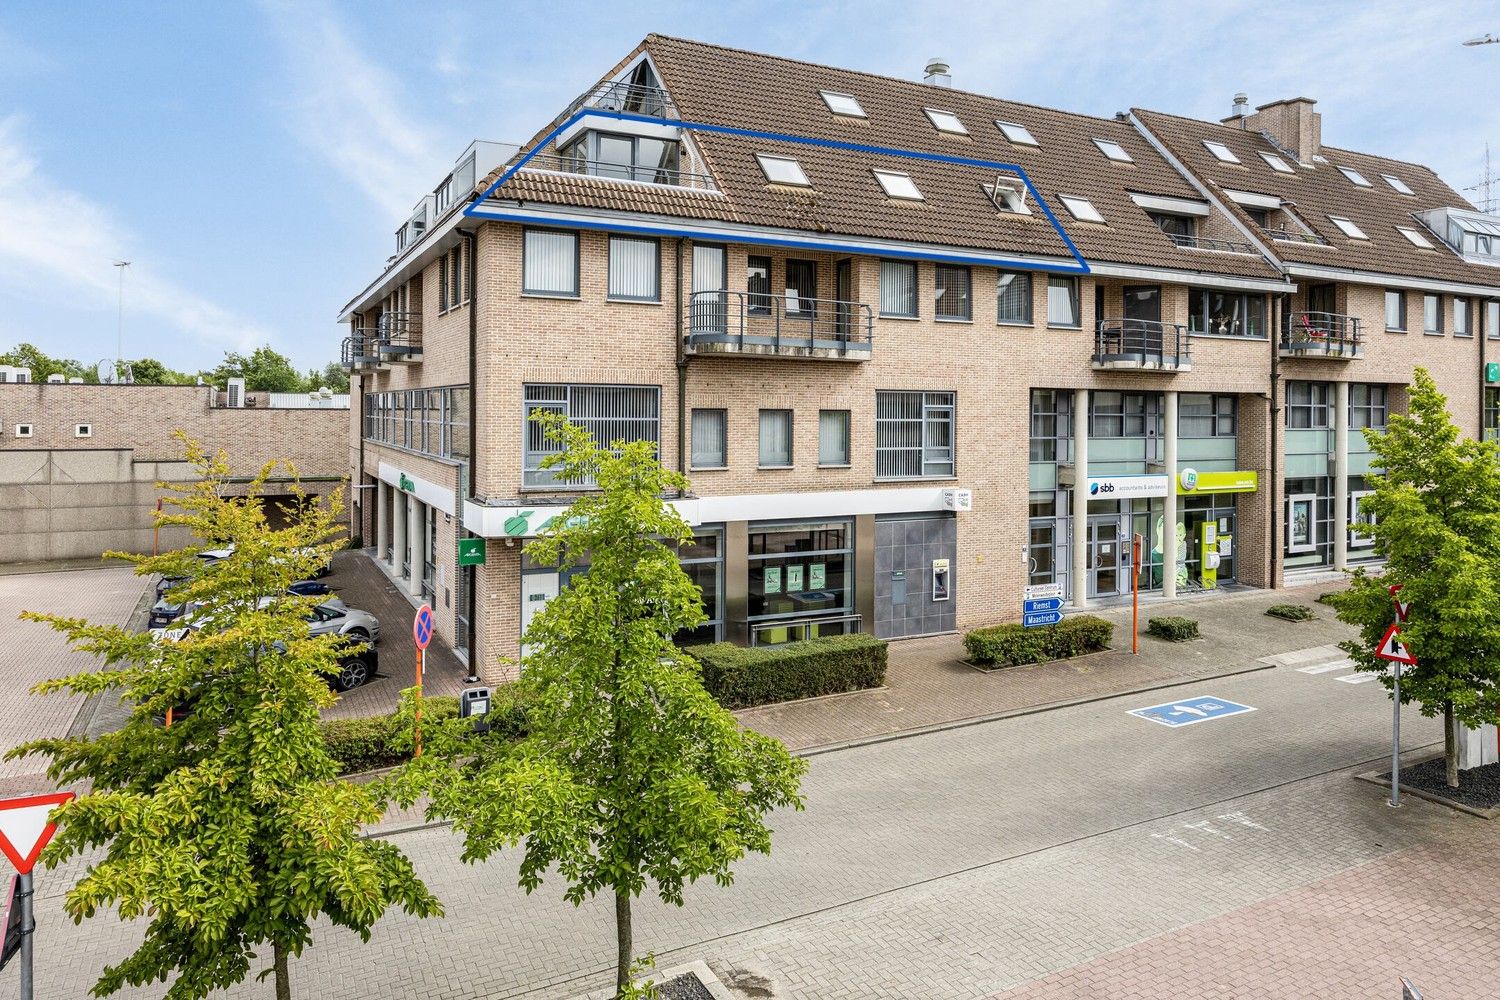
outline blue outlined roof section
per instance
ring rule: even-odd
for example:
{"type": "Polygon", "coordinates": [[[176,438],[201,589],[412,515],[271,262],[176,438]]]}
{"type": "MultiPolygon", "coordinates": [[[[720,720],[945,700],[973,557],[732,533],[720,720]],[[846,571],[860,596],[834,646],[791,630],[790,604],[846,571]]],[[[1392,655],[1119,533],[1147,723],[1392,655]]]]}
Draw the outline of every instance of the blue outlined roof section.
{"type": "MultiPolygon", "coordinates": [[[[558,125],[464,208],[464,216],[559,224],[557,217],[526,217],[511,213],[489,213],[480,206],[561,133],[587,116],[667,126],[733,136],[822,147],[850,152],[896,157],[1011,172],[1019,176],[1075,262],[1076,266],[1021,260],[1012,262],[1019,268],[1088,275],[1091,269],[1021,165],[995,161],[808,137],[588,108],[583,108],[558,125]]],[[[868,245],[843,245],[834,240],[799,241],[794,237],[762,237],[746,235],[736,240],[760,245],[837,250],[863,254],[873,253],[868,245]]],[[[690,237],[702,234],[689,229],[675,230],[661,226],[640,226],[595,220],[577,222],[578,227],[690,237]]],[[[880,250],[881,255],[962,261],[969,259],[958,255],[880,250]]],[[[971,258],[976,263],[995,263],[989,258],[971,258]]]]}

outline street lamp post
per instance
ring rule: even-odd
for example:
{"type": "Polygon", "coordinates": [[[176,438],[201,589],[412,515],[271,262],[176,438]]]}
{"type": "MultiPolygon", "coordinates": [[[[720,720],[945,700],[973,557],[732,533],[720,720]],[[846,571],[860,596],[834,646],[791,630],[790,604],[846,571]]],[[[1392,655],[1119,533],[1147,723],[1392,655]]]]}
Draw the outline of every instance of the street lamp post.
{"type": "Polygon", "coordinates": [[[131,265],[131,261],[117,260],[113,264],[118,269],[119,278],[118,283],[117,320],[117,357],[116,362],[117,374],[123,367],[123,281],[125,269],[131,265]]]}

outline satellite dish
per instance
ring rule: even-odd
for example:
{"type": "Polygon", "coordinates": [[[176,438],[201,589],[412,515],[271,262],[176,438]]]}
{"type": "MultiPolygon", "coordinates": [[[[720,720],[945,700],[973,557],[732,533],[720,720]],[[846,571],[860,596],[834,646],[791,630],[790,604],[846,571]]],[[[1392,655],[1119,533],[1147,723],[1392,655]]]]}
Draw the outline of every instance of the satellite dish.
{"type": "Polygon", "coordinates": [[[117,374],[115,361],[111,359],[102,359],[95,365],[95,370],[97,381],[101,384],[115,384],[117,374]]]}

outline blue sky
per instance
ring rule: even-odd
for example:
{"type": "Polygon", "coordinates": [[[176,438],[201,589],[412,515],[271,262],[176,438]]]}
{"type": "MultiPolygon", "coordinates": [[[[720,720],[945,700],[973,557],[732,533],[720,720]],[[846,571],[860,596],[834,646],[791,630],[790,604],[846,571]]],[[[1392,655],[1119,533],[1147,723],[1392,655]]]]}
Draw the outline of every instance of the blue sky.
{"type": "Polygon", "coordinates": [[[951,61],[956,87],[1106,116],[1131,105],[1218,119],[1240,89],[1256,104],[1298,94],[1319,100],[1325,143],[1426,162],[1459,189],[1479,181],[1486,139],[1500,171],[1500,45],[1462,48],[1463,39],[1500,30],[1500,0],[1445,2],[1143,2],[1139,0],[1054,0],[1048,3],[550,3],[420,4],[359,2],[67,3],[14,0],[0,6],[0,351],[22,340],[89,362],[115,355],[117,258],[133,260],[125,282],[125,352],[189,370],[213,366],[225,351],[271,343],[304,369],[336,358],[342,331],[334,321],[340,306],[378,272],[400,218],[474,137],[517,142],[528,137],[652,30],[913,79],[933,54],[951,61]]]}

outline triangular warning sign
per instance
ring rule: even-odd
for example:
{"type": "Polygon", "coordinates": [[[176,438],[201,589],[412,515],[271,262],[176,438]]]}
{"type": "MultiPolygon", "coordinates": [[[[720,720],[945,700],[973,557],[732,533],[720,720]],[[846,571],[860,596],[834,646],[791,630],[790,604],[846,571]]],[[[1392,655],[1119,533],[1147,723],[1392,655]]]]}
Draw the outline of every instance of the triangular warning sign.
{"type": "Polygon", "coordinates": [[[49,816],[54,808],[74,799],[74,792],[62,792],[0,800],[0,849],[22,875],[31,871],[40,853],[55,833],[55,824],[49,821],[49,816]]]}
{"type": "Polygon", "coordinates": [[[1392,624],[1387,630],[1374,653],[1376,657],[1407,665],[1415,665],[1417,661],[1401,642],[1399,638],[1399,628],[1398,624],[1392,624]]]}

